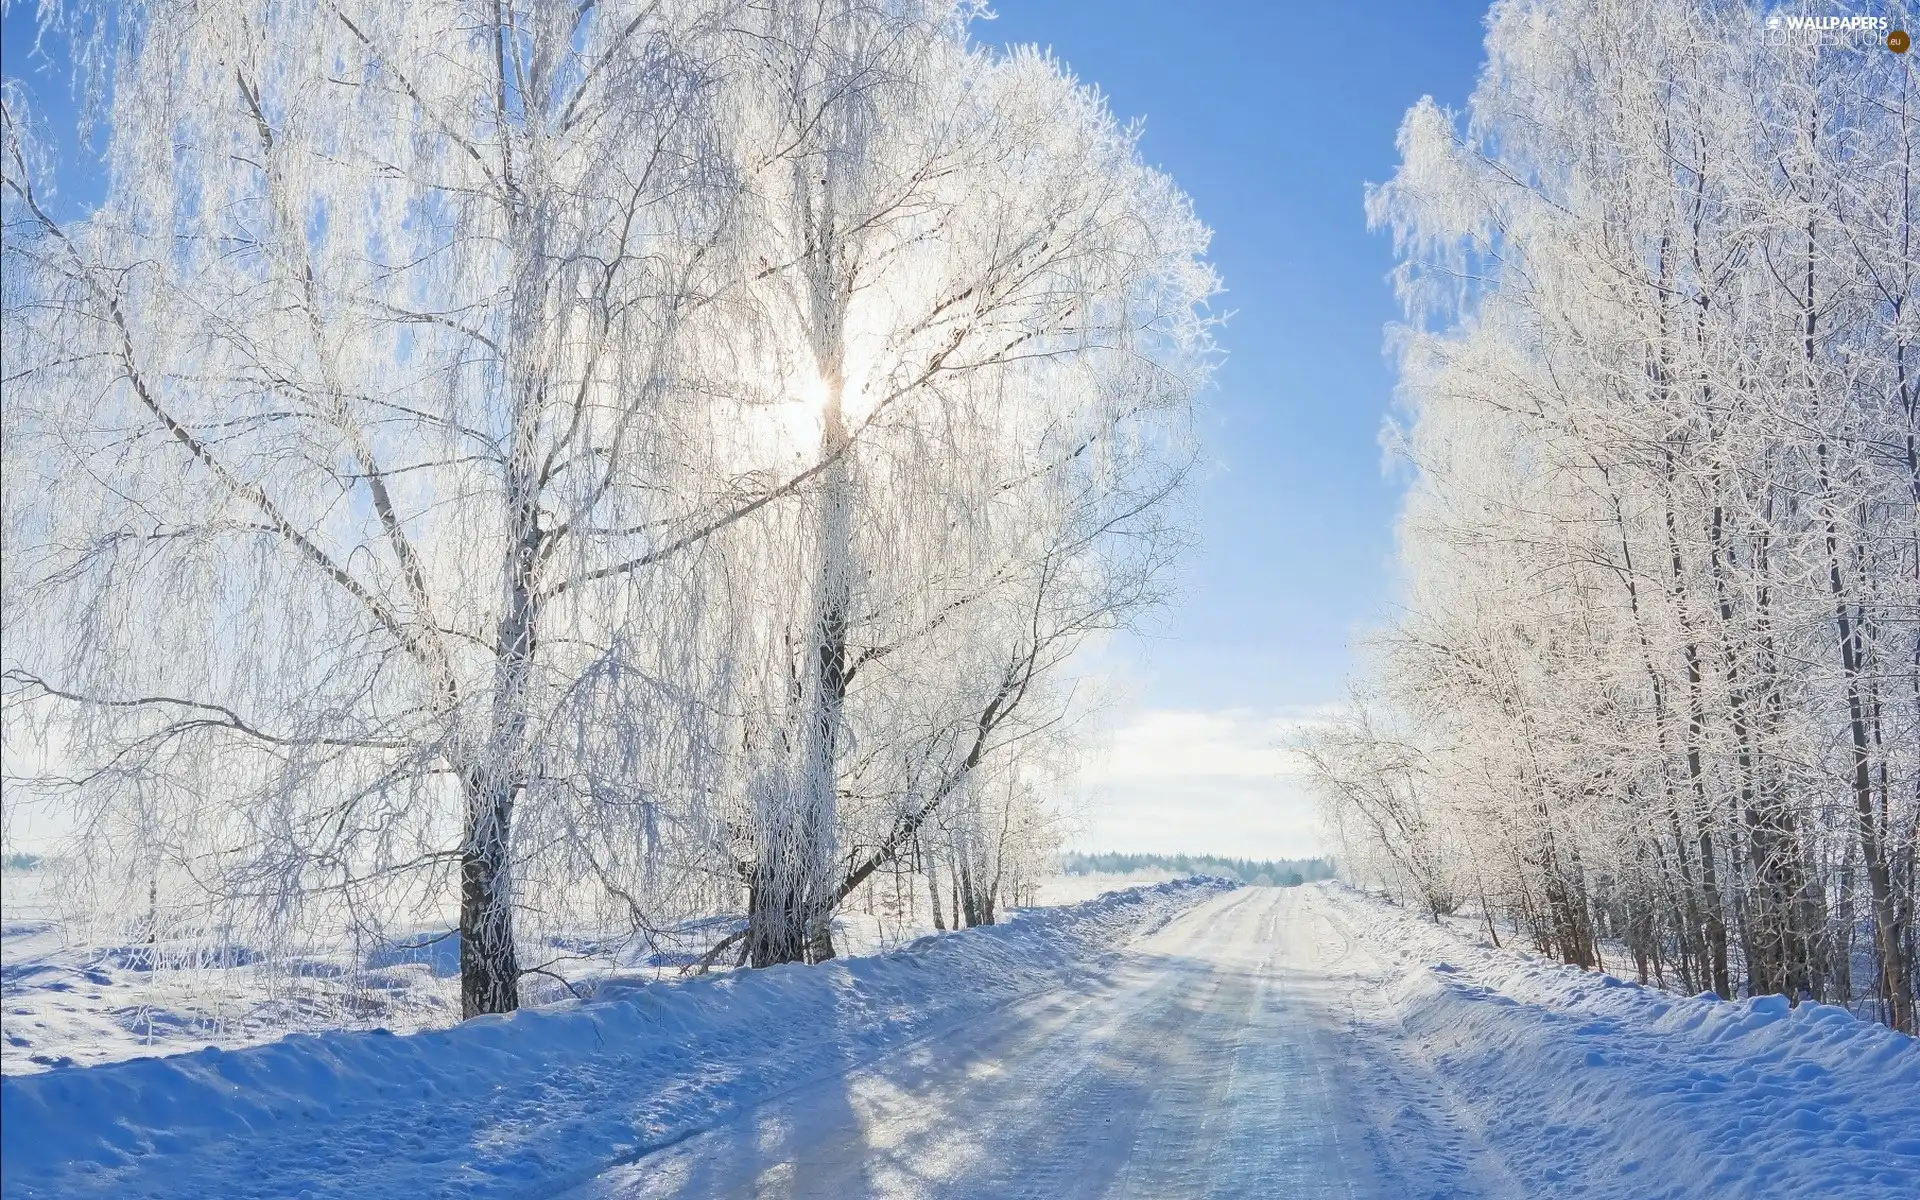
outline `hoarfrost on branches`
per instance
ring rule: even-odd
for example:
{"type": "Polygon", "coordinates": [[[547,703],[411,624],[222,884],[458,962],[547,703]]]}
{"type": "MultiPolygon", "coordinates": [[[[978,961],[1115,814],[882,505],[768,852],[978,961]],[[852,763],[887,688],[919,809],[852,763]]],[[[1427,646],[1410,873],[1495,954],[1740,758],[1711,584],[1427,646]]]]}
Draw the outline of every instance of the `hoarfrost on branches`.
{"type": "Polygon", "coordinates": [[[13,90],[6,101],[6,737],[35,768],[8,779],[9,803],[63,825],[87,895],[105,909],[284,949],[331,930],[366,942],[456,909],[464,1013],[512,1010],[554,931],[618,929],[647,940],[713,914],[747,913],[701,963],[738,951],[756,964],[830,956],[835,910],[940,831],[966,878],[967,912],[986,921],[1022,873],[1016,836],[1046,837],[1031,791],[1071,730],[1073,647],[1151,603],[1178,536],[1167,503],[1189,464],[1188,406],[1210,363],[1204,228],[1092,94],[1035,51],[987,52],[968,43],[969,4],[279,3],[154,1],[121,14],[106,107],[112,187],[96,213],[64,223],[45,204],[36,132],[13,90]]]}
{"type": "Polygon", "coordinates": [[[1692,991],[1770,993],[1855,1004],[1908,1033],[1915,1029],[1916,850],[1920,824],[1920,388],[1916,376],[1916,151],[1920,149],[1920,88],[1911,58],[1827,40],[1765,38],[1745,6],[1574,0],[1507,0],[1490,15],[1487,69],[1465,115],[1421,103],[1402,126],[1402,170],[1368,197],[1370,217],[1394,230],[1411,325],[1399,333],[1406,424],[1389,437],[1412,473],[1401,526],[1405,613],[1372,641],[1372,679],[1348,716],[1305,742],[1336,822],[1377,877],[1417,896],[1436,916],[1472,900],[1566,962],[1596,966],[1610,943],[1645,977],[1692,991]]]}

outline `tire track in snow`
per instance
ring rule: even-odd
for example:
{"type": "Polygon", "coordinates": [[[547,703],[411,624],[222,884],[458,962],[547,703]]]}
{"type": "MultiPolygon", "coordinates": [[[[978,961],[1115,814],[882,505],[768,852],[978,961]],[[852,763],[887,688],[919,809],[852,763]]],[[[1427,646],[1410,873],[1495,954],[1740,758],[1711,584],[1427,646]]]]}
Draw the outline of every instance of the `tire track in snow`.
{"type": "MultiPolygon", "coordinates": [[[[1183,915],[1124,954],[1110,985],[1082,995],[1031,1001],[769,1106],[605,1177],[578,1195],[605,1198],[712,1195],[1038,1197],[1279,1195],[1310,1200],[1416,1196],[1440,1179],[1454,1197],[1482,1194],[1457,1172],[1382,1172],[1364,1151],[1342,1005],[1355,949],[1351,936],[1302,906],[1299,890],[1247,888],[1183,915]]],[[[1422,1103],[1419,1094],[1403,1088],[1405,1103],[1422,1103]]],[[[1443,1128],[1444,1111],[1427,1122],[1443,1128]]]]}

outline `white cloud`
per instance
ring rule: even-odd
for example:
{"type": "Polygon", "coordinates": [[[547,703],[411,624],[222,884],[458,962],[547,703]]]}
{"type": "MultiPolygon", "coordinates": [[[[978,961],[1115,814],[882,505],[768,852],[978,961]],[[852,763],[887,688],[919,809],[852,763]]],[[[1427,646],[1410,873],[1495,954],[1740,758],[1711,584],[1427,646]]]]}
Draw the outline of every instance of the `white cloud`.
{"type": "Polygon", "coordinates": [[[1329,852],[1315,800],[1307,789],[1301,762],[1284,744],[1292,733],[1319,718],[1313,709],[1263,713],[1247,710],[1147,710],[1136,711],[1114,728],[1108,741],[1090,756],[1080,776],[1084,798],[1073,848],[1130,852],[1186,852],[1250,858],[1301,857],[1329,852]]]}

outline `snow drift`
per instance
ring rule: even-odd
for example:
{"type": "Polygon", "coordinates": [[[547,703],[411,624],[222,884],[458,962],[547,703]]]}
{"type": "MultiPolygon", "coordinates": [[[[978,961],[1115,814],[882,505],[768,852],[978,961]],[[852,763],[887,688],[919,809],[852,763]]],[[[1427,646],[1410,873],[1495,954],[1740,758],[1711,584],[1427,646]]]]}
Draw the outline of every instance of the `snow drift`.
{"type": "Polygon", "coordinates": [[[6,1196],[219,1196],[502,1195],[567,1186],[701,1130],[752,1103],[1030,994],[1101,972],[1118,948],[1231,886],[1221,881],[1186,880],[1112,894],[1071,908],[1019,911],[1009,924],[919,940],[891,954],[666,983],[606,981],[591,1000],[476,1019],[452,1028],[396,1037],[383,1031],[290,1036],[278,1042],[231,1052],[215,1049],[0,1080],[0,1188],[6,1196]]]}
{"type": "Polygon", "coordinates": [[[1417,1059],[1469,1115],[1522,1196],[1573,1194],[1627,1198],[1695,1196],[1897,1198],[1920,1196],[1920,1042],[1827,1004],[1790,1005],[1782,995],[1727,1002],[1709,994],[1687,998],[1513,951],[1488,948],[1339,885],[1320,885],[1335,925],[1391,963],[1373,1007],[1377,1027],[1396,1055],[1417,1059]]]}

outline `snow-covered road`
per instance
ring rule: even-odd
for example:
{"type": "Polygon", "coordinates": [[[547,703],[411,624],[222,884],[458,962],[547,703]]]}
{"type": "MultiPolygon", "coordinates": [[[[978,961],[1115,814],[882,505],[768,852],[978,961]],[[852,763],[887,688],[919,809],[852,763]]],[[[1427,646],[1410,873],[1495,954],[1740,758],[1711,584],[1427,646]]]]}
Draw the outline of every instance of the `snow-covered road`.
{"type": "Polygon", "coordinates": [[[1460,1198],[1479,1197],[1909,1197],[1920,1195],[1920,1054],[1912,1040],[1816,1005],[1683,999],[1468,942],[1343,888],[1243,889],[1208,901],[1133,945],[1099,981],[1050,990],[763,1103],[729,1121],[610,1171],[570,1195],[605,1200],[663,1196],[772,1196],[1460,1198]]]}
{"type": "Polygon", "coordinates": [[[576,1200],[666,1196],[972,1197],[1223,1196],[1416,1200],[1528,1197],[1910,1200],[1920,1194],[1920,1051],[1915,1040],[1826,1005],[1681,997],[1484,945],[1337,884],[1281,889],[1189,882],[1139,889],[1064,908],[1024,910],[1005,925],[926,938],[894,953],[670,983],[607,981],[591,1003],[572,1002],[408,1036],[345,1032],[0,1079],[0,1194],[7,1197],[574,1196],[576,1200]]]}
{"type": "Polygon", "coordinates": [[[1392,1091],[1399,1119],[1422,1129],[1417,1159],[1395,1165],[1372,1134],[1383,1068],[1354,1011],[1356,989],[1379,984],[1387,965],[1345,930],[1321,891],[1254,888],[1230,893],[1190,911],[1132,948],[1105,987],[1035,996],[945,1035],[930,1037],[848,1074],[798,1089],[721,1126],[611,1172],[574,1194],[583,1197],[725,1196],[1281,1196],[1294,1198],[1518,1194],[1434,1079],[1400,1077],[1392,1091]]]}

